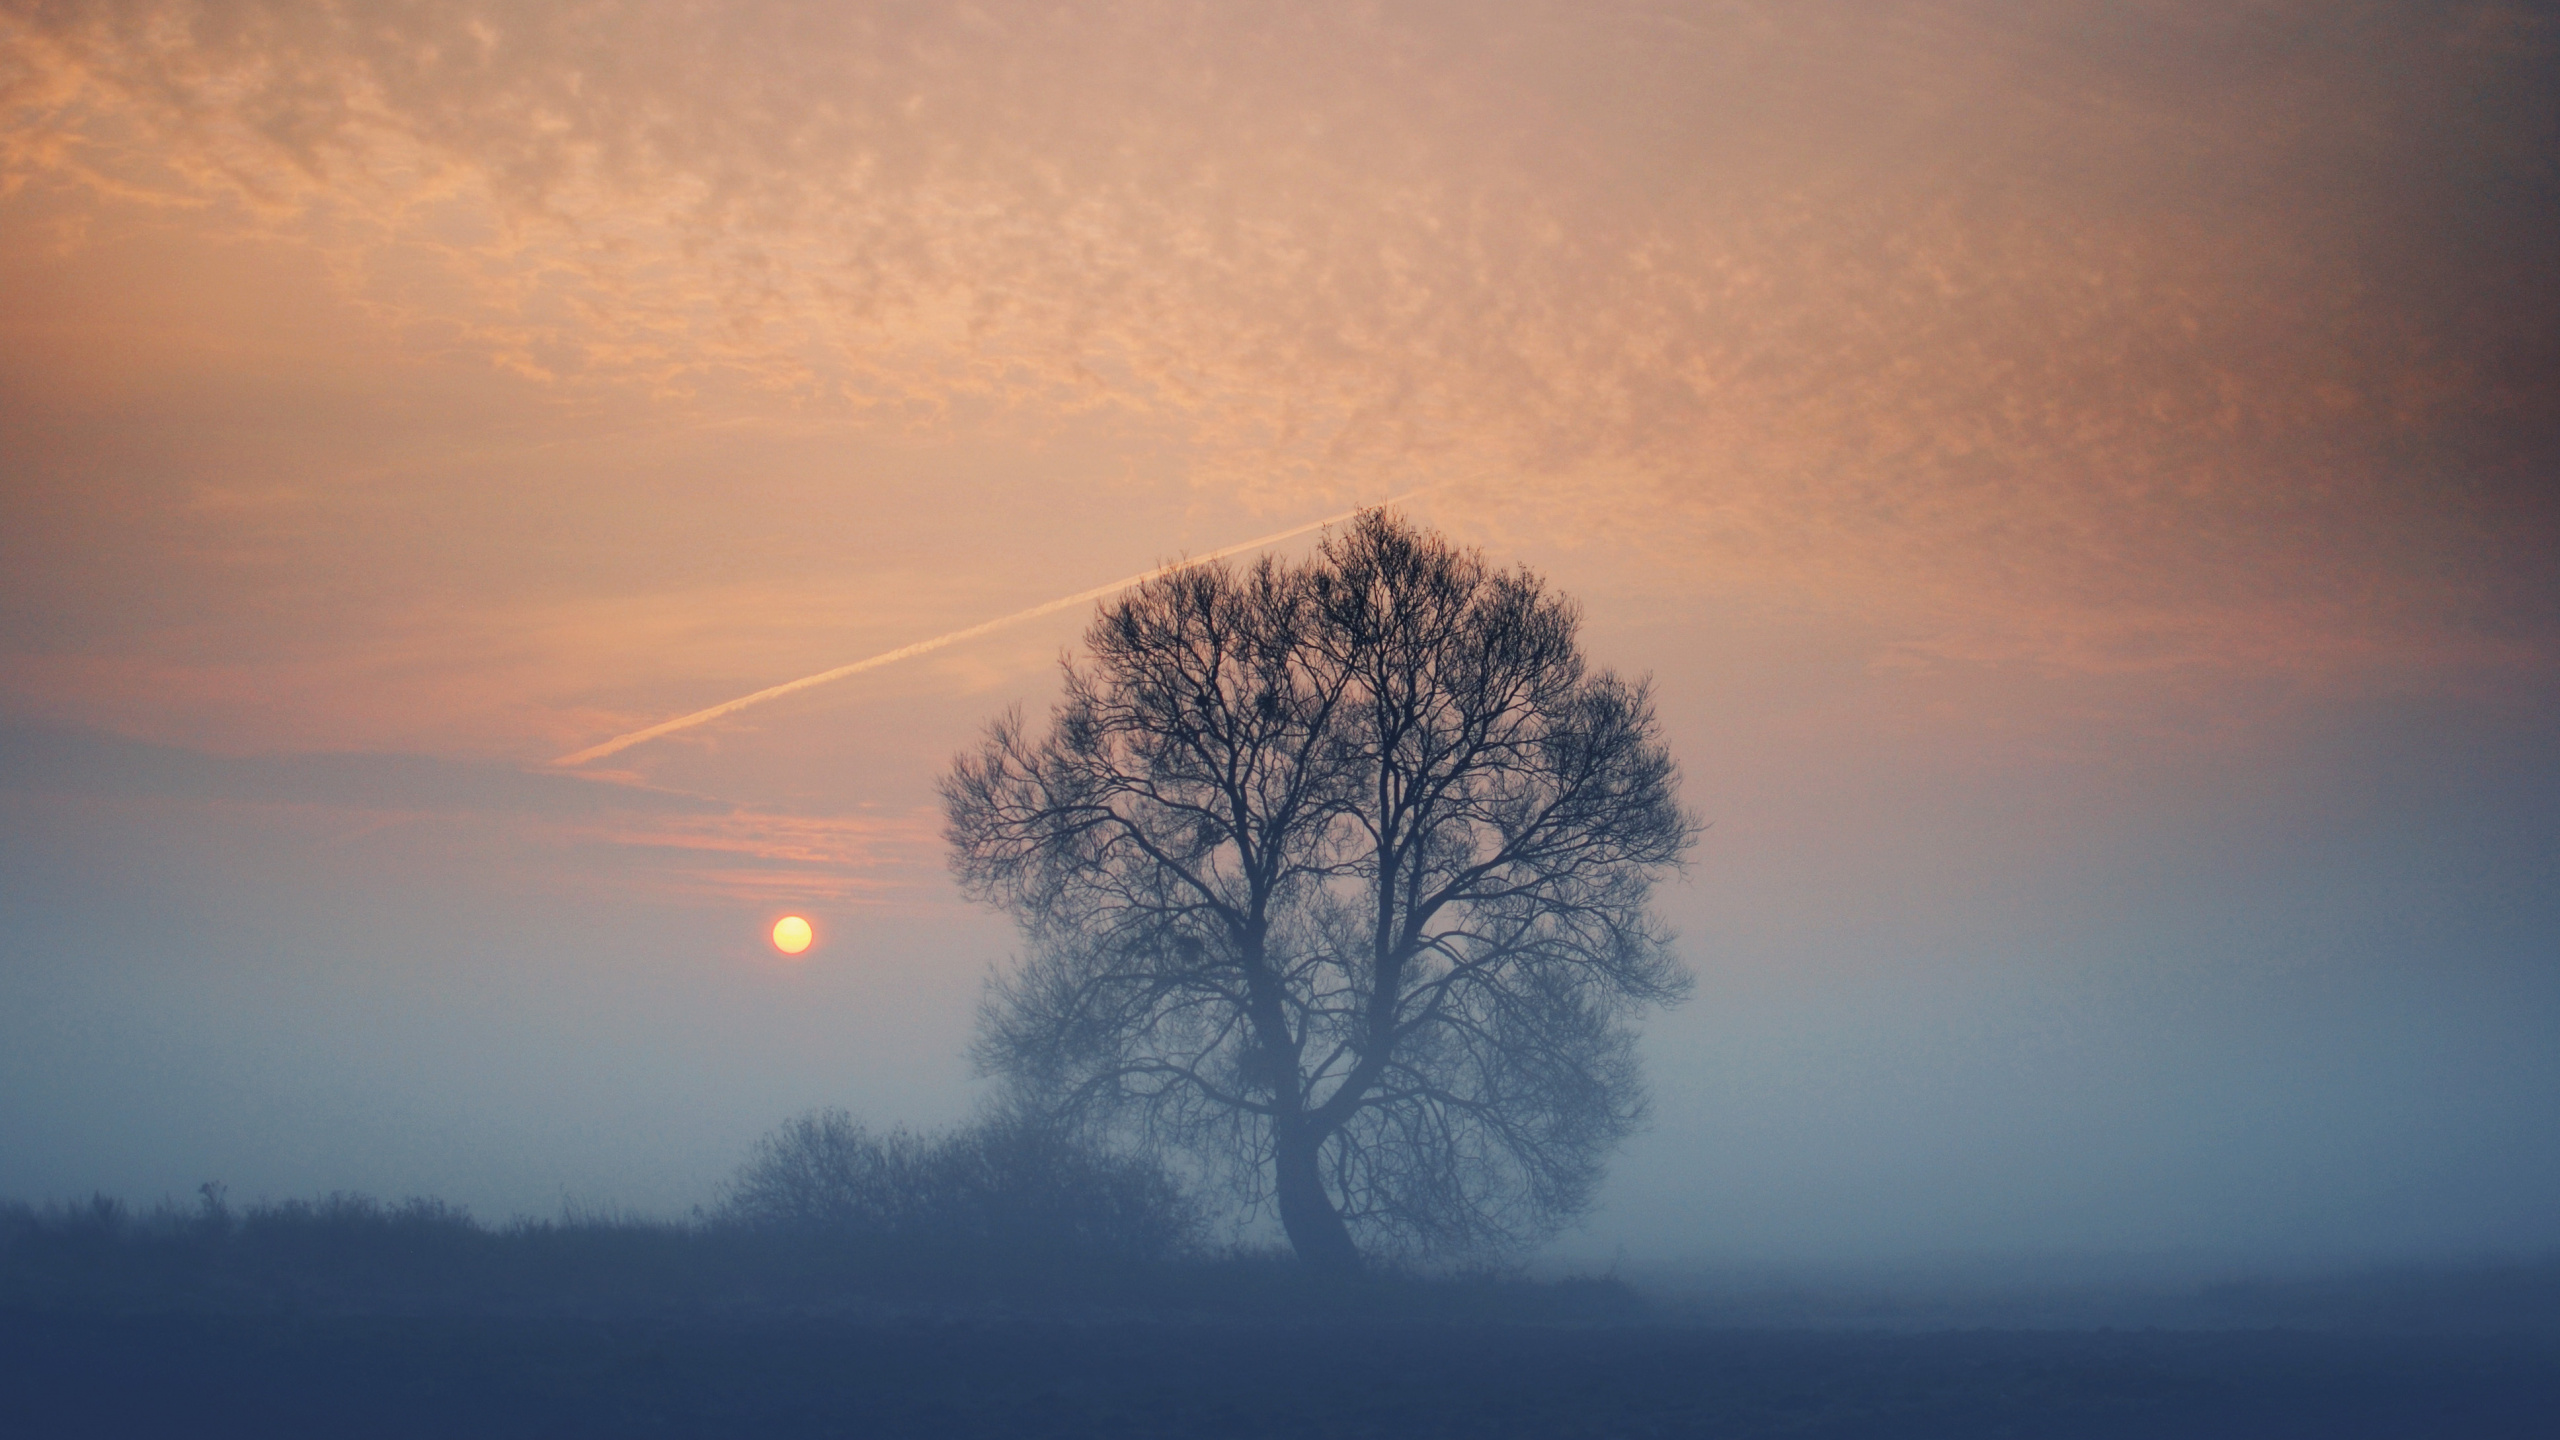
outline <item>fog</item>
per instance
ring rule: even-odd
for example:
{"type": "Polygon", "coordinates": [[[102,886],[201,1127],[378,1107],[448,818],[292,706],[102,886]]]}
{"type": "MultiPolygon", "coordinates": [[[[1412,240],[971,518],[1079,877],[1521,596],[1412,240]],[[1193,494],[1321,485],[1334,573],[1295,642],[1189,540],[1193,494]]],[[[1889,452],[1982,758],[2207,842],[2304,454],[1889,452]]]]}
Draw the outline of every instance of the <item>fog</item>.
{"type": "Polygon", "coordinates": [[[1643,1032],[1652,1115],[1546,1264],[1597,1269],[2063,1262],[2209,1275],[2560,1250],[2560,366],[2560,136],[2548,5],[1324,6],[1284,20],[1247,7],[797,7],[133,4],[0,11],[0,1197],[434,1195],[492,1219],[586,1206],[673,1217],[713,1204],[759,1134],[817,1106],[930,1128],[986,1103],[967,1056],[983,982],[1020,941],[948,881],[933,782],[1009,705],[1042,715],[1090,611],[1048,615],[563,771],[550,758],[725,700],[1400,492],[1403,512],[1577,597],[1594,662],[1648,675],[1704,840],[1656,899],[1699,983],[1643,1032]],[[786,910],[819,926],[797,961],[762,938],[786,910]]]}
{"type": "MultiPolygon", "coordinates": [[[[1596,648],[1687,662],[1662,695],[1708,838],[1662,902],[1701,981],[1695,997],[1645,1032],[1655,1112],[1560,1259],[1835,1263],[1968,1255],[2155,1254],[2185,1270],[2535,1252],[2553,1245],[2560,1151],[2547,1122],[2559,1067],[2548,711],[2514,696],[2456,708],[2387,701],[2310,709],[2244,744],[2150,737],[2111,755],[1981,744],[1903,682],[1803,652],[1755,657],[1650,624],[1594,625],[1596,648]],[[1823,742],[1826,722],[1909,727],[1908,744],[1866,754],[1823,742]]],[[[585,1204],[673,1215],[710,1202],[752,1138],[791,1113],[837,1104],[884,1124],[958,1120],[982,1092],[965,1059],[979,984],[1016,946],[1002,924],[946,895],[890,911],[816,905],[823,943],[798,963],[763,947],[761,910],[673,896],[653,849],[579,833],[580,820],[698,817],[707,802],[464,763],[235,760],[22,730],[9,737],[8,1193],[184,1195],[206,1178],[276,1198],[339,1189],[439,1195],[493,1217],[585,1204]]],[[[849,701],[782,722],[857,729],[875,707],[849,701]]]]}

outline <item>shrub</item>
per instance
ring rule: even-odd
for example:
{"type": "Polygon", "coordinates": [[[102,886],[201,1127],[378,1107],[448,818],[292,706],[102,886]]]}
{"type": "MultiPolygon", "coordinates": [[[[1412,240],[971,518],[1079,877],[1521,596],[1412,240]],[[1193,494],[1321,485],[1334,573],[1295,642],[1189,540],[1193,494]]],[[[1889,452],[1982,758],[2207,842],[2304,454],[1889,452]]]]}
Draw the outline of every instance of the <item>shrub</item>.
{"type": "Polygon", "coordinates": [[[1191,1248],[1200,1228],[1199,1210],[1169,1171],[1154,1159],[1101,1148],[1067,1131],[1032,1120],[1004,1116],[933,1136],[898,1128],[876,1135],[843,1110],[819,1110],[793,1119],[761,1138],[726,1190],[719,1218],[749,1227],[799,1229],[929,1248],[1123,1260],[1158,1260],[1191,1248]]]}

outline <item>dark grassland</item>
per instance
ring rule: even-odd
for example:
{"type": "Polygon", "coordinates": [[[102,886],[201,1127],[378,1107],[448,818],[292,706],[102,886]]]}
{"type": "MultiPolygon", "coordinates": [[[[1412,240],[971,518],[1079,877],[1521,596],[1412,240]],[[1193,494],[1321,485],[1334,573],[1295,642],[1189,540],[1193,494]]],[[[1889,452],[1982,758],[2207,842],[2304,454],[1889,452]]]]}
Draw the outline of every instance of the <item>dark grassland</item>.
{"type": "Polygon", "coordinates": [[[712,1220],[680,1225],[598,1216],[488,1228],[438,1203],[332,1199],[252,1208],[0,1207],[0,1436],[697,1436],[2542,1436],[2560,1432],[2560,1264],[2216,1287],[2186,1297],[2171,1329],[1833,1328],[1858,1317],[1799,1316],[1795,1328],[1736,1328],[1709,1305],[1664,1304],[1613,1280],[1387,1277],[1319,1285],[1266,1255],[1114,1260],[991,1236],[854,1235],[712,1220]]]}

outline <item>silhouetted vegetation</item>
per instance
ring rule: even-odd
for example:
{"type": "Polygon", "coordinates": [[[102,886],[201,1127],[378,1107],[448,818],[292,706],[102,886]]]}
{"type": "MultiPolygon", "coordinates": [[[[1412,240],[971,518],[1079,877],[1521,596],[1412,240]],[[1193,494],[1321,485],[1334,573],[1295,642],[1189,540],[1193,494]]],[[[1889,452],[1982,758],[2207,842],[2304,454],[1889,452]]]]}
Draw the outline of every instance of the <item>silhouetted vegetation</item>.
{"type": "Polygon", "coordinates": [[[874,1318],[1021,1313],[1301,1314],[1587,1320],[1638,1314],[1633,1292],[1611,1281],[1536,1283],[1497,1273],[1422,1278],[1383,1273],[1335,1284],[1307,1274],[1282,1252],[1205,1246],[1200,1209],[1156,1160],[1111,1151],[1020,1118],[1000,1118],[935,1134],[869,1130],[843,1111],[817,1111],[785,1123],[759,1141],[714,1209],[675,1221],[603,1213],[484,1225],[460,1208],[422,1197],[389,1204],[353,1193],[235,1207],[210,1183],[191,1206],[168,1202],[140,1211],[103,1195],[75,1204],[0,1204],[0,1305],[52,1310],[634,1316],[830,1314],[874,1318]]]}
{"type": "Polygon", "coordinates": [[[1141,1263],[1195,1252],[1202,1232],[1199,1208],[1159,1160],[1102,1149],[1028,1117],[1004,1116],[934,1136],[897,1129],[875,1134],[842,1110],[823,1110],[796,1118],[761,1139],[725,1195],[718,1221],[751,1229],[1007,1258],[1071,1257],[1141,1263]]]}
{"type": "Polygon", "coordinates": [[[1284,1255],[1177,1250],[1139,1260],[1063,1231],[984,1231],[986,1155],[1035,1156],[1052,1141],[998,1131],[875,1135],[821,1113],[769,1136],[719,1211],[674,1224],[605,1214],[489,1226],[432,1199],[386,1204],[351,1194],[235,1208],[212,1186],[192,1205],[0,1204],[0,1433],[33,1435],[740,1436],[1552,1436],[1556,1435],[2273,1437],[2540,1436],[2560,1404],[2550,1263],[2211,1288],[2197,1294],[2196,1324],[2216,1307],[2284,1313],[2293,1329],[1810,1331],[1667,1323],[1615,1280],[1534,1283],[1497,1275],[1325,1280],[1284,1255]],[[755,1207],[797,1193],[811,1160],[844,1160],[865,1185],[906,1174],[886,1201],[780,1219],[755,1207]],[[2432,1314],[2448,1328],[2395,1334],[2393,1316],[2432,1314]],[[944,1242],[970,1233],[1011,1235],[995,1247],[944,1242]],[[2446,1306],[2467,1294],[2490,1301],[2486,1316],[2446,1306]]]}
{"type": "Polygon", "coordinates": [[[1012,914],[1029,945],[1024,963],[990,989],[977,1056],[1025,1105],[1190,1154],[1250,1208],[1274,1214],[1303,1262],[1340,1274],[1380,1257],[1462,1263],[1521,1253],[1588,1209],[1608,1153],[1644,1112],[1632,1023],[1684,994],[1689,981],[1649,903],[1653,884],[1696,837],[1645,685],[1586,664],[1575,606],[1526,569],[1505,569],[1376,509],[1329,533],[1311,561],[1198,566],[1144,582],[1097,617],[1044,735],[1008,716],[943,781],[954,869],[965,891],[1012,914]]]}

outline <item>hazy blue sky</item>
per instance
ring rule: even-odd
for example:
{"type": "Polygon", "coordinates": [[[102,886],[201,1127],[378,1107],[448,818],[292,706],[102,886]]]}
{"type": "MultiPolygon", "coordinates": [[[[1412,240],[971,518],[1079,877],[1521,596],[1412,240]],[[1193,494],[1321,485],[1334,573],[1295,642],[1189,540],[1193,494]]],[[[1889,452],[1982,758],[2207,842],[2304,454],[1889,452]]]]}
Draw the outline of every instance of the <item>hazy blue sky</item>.
{"type": "Polygon", "coordinates": [[[944,879],[932,780],[1004,706],[1044,707],[1085,616],[1069,610],[568,769],[555,757],[676,714],[1381,497],[1581,598],[1596,659],[1651,674],[1706,842],[1663,899],[1701,984],[1646,1037],[1657,1106],[1575,1249],[1777,1258],[2019,1248],[2394,1254],[2560,1246],[2560,11],[2545,3],[1852,3],[1109,6],[0,1],[0,1195],[425,1192],[498,1216],[576,1201],[666,1212],[701,1202],[762,1128],[811,1105],[924,1124],[968,1113],[971,1007],[1012,938],[944,879]],[[789,910],[821,930],[796,962],[761,938],[789,910]]]}

